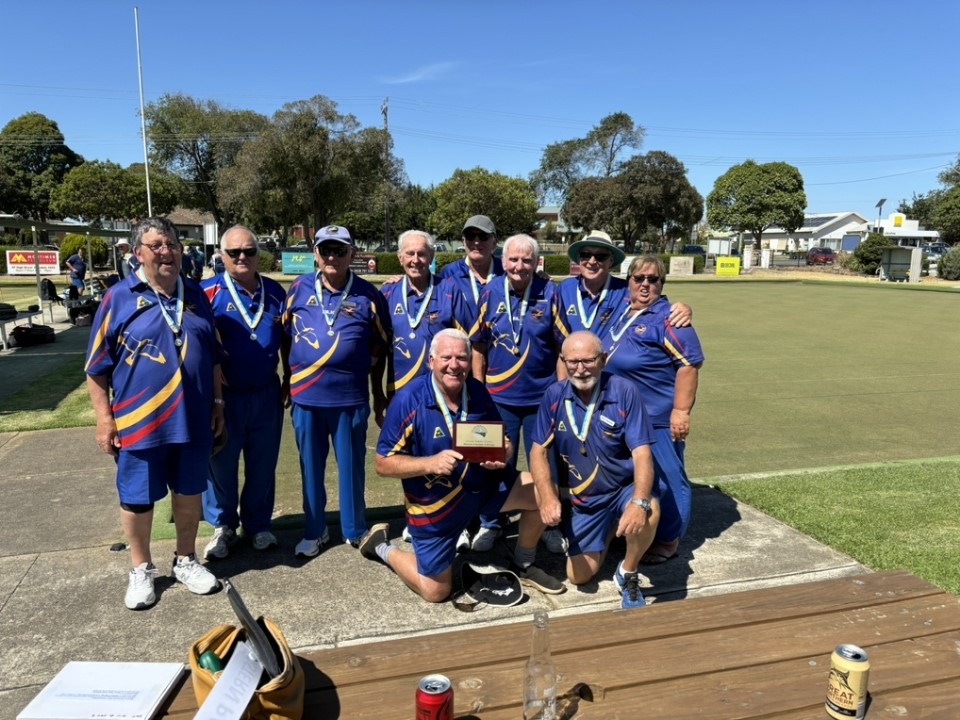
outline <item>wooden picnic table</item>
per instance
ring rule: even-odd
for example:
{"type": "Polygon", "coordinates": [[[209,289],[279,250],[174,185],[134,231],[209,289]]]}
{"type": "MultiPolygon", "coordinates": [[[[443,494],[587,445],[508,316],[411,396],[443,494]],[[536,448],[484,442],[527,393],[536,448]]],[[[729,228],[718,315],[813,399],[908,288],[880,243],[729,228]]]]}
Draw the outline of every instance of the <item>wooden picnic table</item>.
{"type": "MultiPolygon", "coordinates": [[[[715,719],[770,718],[792,720],[829,718],[823,707],[832,650],[840,643],[852,643],[867,649],[871,666],[867,720],[885,718],[954,720],[960,716],[960,599],[902,570],[662,603],[627,611],[614,610],[551,618],[551,648],[560,677],[561,717],[595,720],[715,719]],[[576,688],[587,689],[570,698],[576,688]]],[[[521,717],[523,666],[529,654],[533,622],[526,621],[315,651],[300,656],[308,678],[304,718],[359,720],[412,720],[415,688],[420,677],[434,672],[448,675],[455,689],[456,719],[515,720],[521,717]]],[[[168,709],[169,717],[191,717],[197,708],[189,678],[168,709]]]]}

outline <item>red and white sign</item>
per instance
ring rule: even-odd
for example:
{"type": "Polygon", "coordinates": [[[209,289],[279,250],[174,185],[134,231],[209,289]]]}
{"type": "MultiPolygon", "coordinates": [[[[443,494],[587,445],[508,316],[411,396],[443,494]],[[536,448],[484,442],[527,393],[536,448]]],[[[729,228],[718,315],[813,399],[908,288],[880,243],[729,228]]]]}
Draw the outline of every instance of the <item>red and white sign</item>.
{"type": "Polygon", "coordinates": [[[61,274],[59,258],[59,252],[54,250],[47,250],[20,249],[6,251],[7,271],[8,275],[36,275],[36,254],[39,253],[39,270],[41,275],[57,275],[61,274]]]}

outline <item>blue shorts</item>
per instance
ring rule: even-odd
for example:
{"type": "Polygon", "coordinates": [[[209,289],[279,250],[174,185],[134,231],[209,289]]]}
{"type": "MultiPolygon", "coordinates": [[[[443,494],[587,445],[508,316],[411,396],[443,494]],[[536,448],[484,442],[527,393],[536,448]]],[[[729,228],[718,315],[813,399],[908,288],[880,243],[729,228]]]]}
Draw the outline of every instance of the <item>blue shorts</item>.
{"type": "Polygon", "coordinates": [[[610,501],[603,505],[586,508],[574,506],[569,516],[564,518],[561,524],[562,530],[569,543],[568,556],[572,557],[586,553],[602,553],[606,548],[611,532],[615,530],[623,511],[633,496],[634,488],[631,483],[612,496],[610,501]]]}
{"type": "Polygon", "coordinates": [[[117,459],[117,477],[116,481],[120,502],[128,504],[147,504],[156,502],[166,496],[168,490],[180,495],[199,495],[206,489],[208,465],[212,447],[207,444],[190,444],[167,445],[141,450],[121,450],[117,459]]]}
{"type": "Polygon", "coordinates": [[[519,476],[519,472],[512,468],[508,467],[498,473],[499,477],[497,484],[485,493],[466,491],[450,523],[440,530],[428,525],[426,528],[411,527],[411,537],[419,574],[428,577],[436,577],[452,566],[456,557],[456,545],[462,531],[467,528],[472,520],[481,513],[495,515],[499,513],[519,476]],[[424,529],[432,532],[422,534],[424,529]]]}

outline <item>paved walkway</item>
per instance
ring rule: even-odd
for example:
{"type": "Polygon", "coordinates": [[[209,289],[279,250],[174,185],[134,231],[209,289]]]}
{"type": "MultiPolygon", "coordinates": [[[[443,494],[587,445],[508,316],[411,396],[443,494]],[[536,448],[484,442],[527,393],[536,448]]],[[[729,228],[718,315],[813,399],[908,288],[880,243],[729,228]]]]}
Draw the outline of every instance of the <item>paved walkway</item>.
{"type": "MultiPolygon", "coordinates": [[[[0,434],[0,631],[0,719],[13,718],[68,660],[122,660],[185,661],[189,643],[215,625],[235,620],[224,593],[197,598],[165,576],[157,580],[159,603],[150,610],[134,613],[122,606],[130,556],[109,549],[122,538],[117,516],[113,461],[96,448],[91,428],[0,434]]],[[[596,583],[552,597],[532,592],[527,601],[509,609],[487,608],[474,614],[461,613],[450,604],[430,605],[417,599],[386,567],[363,559],[355,549],[338,544],[308,562],[292,557],[299,530],[279,532],[280,548],[260,554],[242,542],[228,559],[210,565],[219,577],[231,577],[253,612],[277,621],[294,648],[348,645],[386,637],[420,634],[477,624],[528,621],[535,608],[565,615],[620,607],[611,578],[616,558],[610,558],[596,583]]],[[[695,516],[677,558],[661,566],[645,568],[645,597],[656,603],[867,572],[857,562],[710,488],[698,487],[694,495],[695,516]]],[[[55,362],[32,348],[0,357],[0,395],[11,389],[3,378],[12,361],[55,362]]],[[[84,348],[80,332],[65,325],[51,349],[84,348]]],[[[163,573],[169,572],[173,541],[154,542],[154,560],[163,573]]],[[[562,578],[563,559],[541,551],[538,562],[547,570],[562,578]]],[[[513,540],[505,540],[480,561],[494,561],[509,554],[513,540]]],[[[398,517],[391,522],[392,537],[397,544],[403,521],[398,517]]]]}

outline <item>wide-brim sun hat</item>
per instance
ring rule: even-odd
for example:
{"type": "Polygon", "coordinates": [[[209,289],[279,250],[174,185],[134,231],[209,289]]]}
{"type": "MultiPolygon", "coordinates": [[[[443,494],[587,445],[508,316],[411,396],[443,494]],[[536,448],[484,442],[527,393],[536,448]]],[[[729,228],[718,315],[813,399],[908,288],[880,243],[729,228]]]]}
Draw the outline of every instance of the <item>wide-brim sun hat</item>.
{"type": "Polygon", "coordinates": [[[625,260],[626,256],[625,252],[619,248],[615,246],[610,237],[606,232],[594,230],[585,235],[582,239],[571,244],[568,250],[568,257],[573,261],[578,263],[580,251],[585,248],[590,247],[595,247],[604,249],[610,252],[614,260],[614,266],[620,265],[625,260]]]}

